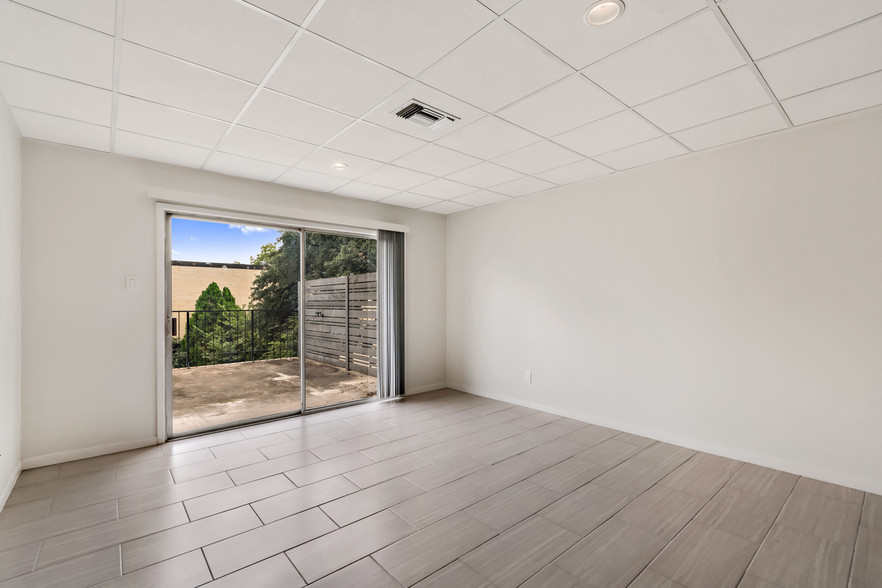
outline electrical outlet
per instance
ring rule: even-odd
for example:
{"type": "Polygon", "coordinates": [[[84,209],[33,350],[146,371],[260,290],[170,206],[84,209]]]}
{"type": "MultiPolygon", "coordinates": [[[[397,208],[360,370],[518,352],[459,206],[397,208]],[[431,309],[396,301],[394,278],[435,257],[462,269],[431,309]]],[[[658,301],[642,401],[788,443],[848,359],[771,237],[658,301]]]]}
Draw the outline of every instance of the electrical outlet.
{"type": "Polygon", "coordinates": [[[524,378],[525,383],[532,383],[532,372],[528,370],[529,371],[525,371],[524,378]]]}

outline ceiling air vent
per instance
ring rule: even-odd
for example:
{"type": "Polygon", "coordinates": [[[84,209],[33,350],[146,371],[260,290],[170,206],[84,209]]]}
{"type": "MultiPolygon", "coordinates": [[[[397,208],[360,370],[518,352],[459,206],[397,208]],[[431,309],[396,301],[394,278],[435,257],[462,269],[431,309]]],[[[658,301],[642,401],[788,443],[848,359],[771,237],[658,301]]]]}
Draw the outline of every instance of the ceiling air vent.
{"type": "Polygon", "coordinates": [[[432,131],[437,131],[458,120],[458,118],[426,105],[414,100],[411,100],[394,114],[399,117],[426,128],[432,131]]]}

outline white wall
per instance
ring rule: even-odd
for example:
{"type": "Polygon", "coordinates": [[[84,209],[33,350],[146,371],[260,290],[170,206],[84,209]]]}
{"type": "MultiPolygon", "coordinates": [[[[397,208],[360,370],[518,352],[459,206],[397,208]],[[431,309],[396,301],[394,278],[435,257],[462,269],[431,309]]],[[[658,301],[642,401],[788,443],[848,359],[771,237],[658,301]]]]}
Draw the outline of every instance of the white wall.
{"type": "Polygon", "coordinates": [[[406,277],[406,362],[408,392],[443,387],[445,380],[445,218],[438,215],[148,162],[27,140],[23,142],[22,274],[23,312],[23,453],[26,467],[149,443],[156,433],[156,235],[154,202],[146,197],[149,187],[215,195],[245,212],[263,206],[285,206],[292,216],[326,214],[408,225],[406,277]],[[140,275],[140,292],[124,291],[124,275],[140,275]]]}
{"type": "Polygon", "coordinates": [[[696,448],[882,493],[882,170],[882,110],[876,109],[605,178],[455,215],[448,218],[448,383],[458,389],[537,407],[696,448]],[[533,370],[534,384],[523,382],[527,370],[533,370]]]}
{"type": "Polygon", "coordinates": [[[21,449],[21,231],[20,225],[21,213],[21,141],[19,133],[6,103],[0,94],[0,509],[1,511],[20,469],[21,449]]]}

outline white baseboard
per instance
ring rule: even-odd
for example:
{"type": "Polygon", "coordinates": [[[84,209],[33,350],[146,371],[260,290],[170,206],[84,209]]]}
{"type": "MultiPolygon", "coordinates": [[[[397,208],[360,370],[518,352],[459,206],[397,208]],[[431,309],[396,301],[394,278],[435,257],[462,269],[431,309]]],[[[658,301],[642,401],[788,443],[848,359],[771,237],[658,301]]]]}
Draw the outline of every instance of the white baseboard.
{"type": "Polygon", "coordinates": [[[643,427],[604,416],[580,411],[576,412],[564,411],[554,407],[471,389],[467,386],[450,382],[448,387],[462,392],[506,402],[561,416],[642,436],[691,449],[786,472],[793,474],[876,494],[882,494],[882,481],[830,470],[810,464],[719,445],[699,439],[656,428],[643,427]]]}
{"type": "Polygon", "coordinates": [[[0,493],[0,512],[2,512],[9,497],[15,485],[22,470],[22,463],[20,460],[0,493]]]}
{"type": "Polygon", "coordinates": [[[51,465],[130,450],[158,444],[156,436],[146,438],[91,447],[26,458],[22,460],[22,469],[29,469],[51,465]]]}
{"type": "Polygon", "coordinates": [[[446,381],[437,383],[411,388],[406,389],[405,395],[419,394],[420,393],[438,390],[448,387],[446,381]]]}

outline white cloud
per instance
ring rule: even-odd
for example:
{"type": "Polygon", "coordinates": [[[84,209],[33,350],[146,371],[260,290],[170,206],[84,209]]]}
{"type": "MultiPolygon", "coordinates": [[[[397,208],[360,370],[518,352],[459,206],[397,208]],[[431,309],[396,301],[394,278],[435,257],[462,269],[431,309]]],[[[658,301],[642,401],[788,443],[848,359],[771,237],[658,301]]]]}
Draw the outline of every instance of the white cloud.
{"type": "Polygon", "coordinates": [[[192,236],[190,237],[189,238],[190,241],[194,241],[194,242],[198,241],[198,238],[192,236]]]}
{"type": "Polygon", "coordinates": [[[270,229],[259,227],[249,226],[234,224],[230,224],[227,226],[231,229],[236,229],[240,230],[243,234],[260,233],[266,232],[270,229]]]}
{"type": "Polygon", "coordinates": [[[180,255],[180,252],[175,250],[172,250],[172,255],[175,256],[180,255]]]}

